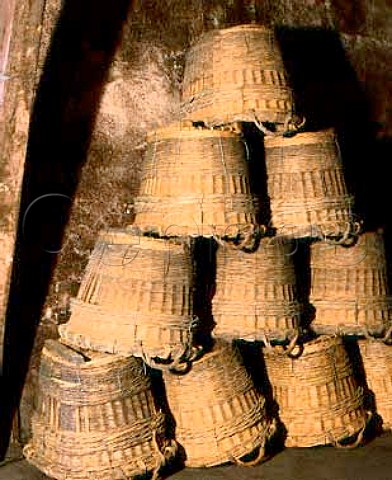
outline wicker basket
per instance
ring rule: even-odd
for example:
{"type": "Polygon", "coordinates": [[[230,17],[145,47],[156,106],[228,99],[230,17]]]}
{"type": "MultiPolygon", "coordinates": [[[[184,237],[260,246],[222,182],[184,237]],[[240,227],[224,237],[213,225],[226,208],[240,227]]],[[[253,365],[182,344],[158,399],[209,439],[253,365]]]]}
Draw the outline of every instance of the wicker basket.
{"type": "Polygon", "coordinates": [[[392,429],[392,346],[370,340],[359,340],[358,343],[366,376],[366,383],[371,392],[374,396],[377,413],[381,415],[383,422],[383,428],[387,430],[392,429]]]}
{"type": "Polygon", "coordinates": [[[348,248],[330,245],[323,242],[317,242],[311,245],[311,282],[310,301],[316,309],[316,317],[312,324],[312,328],[318,333],[334,333],[381,336],[391,327],[392,313],[392,307],[391,298],[388,294],[387,268],[386,263],[383,237],[381,233],[369,232],[360,236],[356,244],[348,248]]]}
{"type": "Polygon", "coordinates": [[[36,409],[32,421],[33,437],[25,447],[24,454],[29,461],[46,474],[59,480],[108,480],[132,478],[153,471],[155,478],[161,466],[175,454],[175,443],[165,439],[164,415],[156,411],[151,391],[149,378],[144,374],[141,360],[130,357],[123,357],[104,354],[93,354],[88,358],[52,340],[46,342],[42,353],[36,409]]]}
{"type": "Polygon", "coordinates": [[[243,463],[241,458],[255,451],[258,455],[250,464],[258,463],[264,456],[264,448],[274,430],[274,423],[267,418],[265,407],[265,399],[257,393],[249,376],[246,371],[239,353],[231,344],[221,340],[217,340],[212,351],[204,356],[200,361],[194,363],[192,369],[187,375],[179,376],[164,372],[164,377],[169,407],[174,417],[176,425],[176,439],[185,450],[186,457],[185,464],[190,467],[208,467],[232,461],[243,463]],[[202,389],[201,395],[196,394],[202,389]]]}
{"type": "Polygon", "coordinates": [[[289,236],[300,237],[332,238],[344,241],[350,235],[356,233],[358,226],[354,221],[352,210],[353,197],[348,195],[336,138],[332,129],[319,132],[298,134],[294,137],[265,137],[265,152],[267,175],[267,182],[272,218],[272,223],[279,233],[289,236]]]}
{"type": "Polygon", "coordinates": [[[357,435],[352,446],[357,445],[361,440],[368,416],[363,406],[363,393],[361,387],[357,385],[350,362],[341,338],[335,337],[323,336],[304,345],[302,355],[297,358],[291,358],[281,352],[282,347],[278,346],[273,349],[263,349],[267,372],[272,386],[275,399],[279,406],[279,415],[287,431],[286,446],[293,447],[308,447],[329,444],[340,445],[344,440],[357,435]]]}
{"type": "Polygon", "coordinates": [[[241,25],[230,28],[208,32],[191,48],[187,55],[184,75],[183,98],[183,113],[185,118],[195,121],[202,121],[210,126],[226,124],[238,121],[252,121],[284,123],[293,110],[292,92],[288,85],[281,53],[272,30],[260,25],[241,25]]]}
{"type": "Polygon", "coordinates": [[[293,257],[295,246],[294,241],[277,237],[263,239],[260,243],[259,248],[253,253],[220,246],[217,252],[217,259],[216,292],[212,301],[214,319],[216,323],[215,332],[218,336],[248,340],[261,340],[266,339],[283,341],[296,335],[300,321],[301,305],[297,298],[296,276],[294,268],[293,257]]]}
{"type": "Polygon", "coordinates": [[[121,230],[111,230],[100,235],[88,265],[77,298],[72,301],[72,313],[69,322],[59,327],[60,334],[63,342],[78,347],[111,353],[131,354],[145,358],[158,357],[163,359],[178,358],[191,348],[193,334],[202,328],[193,315],[194,270],[191,249],[185,242],[157,239],[134,235],[121,230]]]}
{"type": "Polygon", "coordinates": [[[258,201],[250,192],[248,168],[245,147],[240,135],[231,131],[201,129],[178,125],[174,125],[149,134],[147,151],[143,166],[140,193],[135,202],[135,225],[144,231],[157,233],[162,236],[222,236],[234,237],[241,233],[253,231],[257,223],[258,201]]]}

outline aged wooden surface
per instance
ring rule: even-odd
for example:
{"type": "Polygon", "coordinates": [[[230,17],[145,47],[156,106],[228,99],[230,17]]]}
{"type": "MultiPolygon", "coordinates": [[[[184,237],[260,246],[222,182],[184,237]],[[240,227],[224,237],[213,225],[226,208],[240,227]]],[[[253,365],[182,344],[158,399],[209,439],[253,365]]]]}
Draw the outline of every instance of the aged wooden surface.
{"type": "Polygon", "coordinates": [[[2,110],[4,91],[4,84],[7,78],[6,72],[10,40],[11,36],[12,26],[12,22],[14,6],[14,0],[4,0],[0,5],[0,115],[2,114],[2,110]]]}
{"type": "Polygon", "coordinates": [[[8,293],[18,218],[19,205],[27,144],[30,115],[37,79],[37,61],[41,43],[42,19],[45,4],[45,0],[36,0],[32,2],[8,0],[2,3],[3,22],[1,52],[0,60],[1,66],[8,79],[2,82],[3,90],[3,108],[0,120],[2,124],[0,142],[1,149],[0,176],[0,272],[0,335],[3,336],[4,320],[7,305],[8,293]]]}
{"type": "MultiPolygon", "coordinates": [[[[45,16],[46,0],[22,1],[7,0],[2,3],[2,25],[1,62],[6,78],[3,83],[2,106],[0,117],[0,271],[0,356],[2,360],[9,289],[13,270],[15,266],[14,257],[16,240],[18,231],[20,204],[28,143],[31,114],[40,73],[39,64],[40,55],[47,55],[43,52],[49,41],[43,42],[43,23],[45,16]]],[[[6,425],[10,424],[14,410],[7,412],[13,395],[5,382],[1,399],[2,405],[1,423],[2,427],[1,450],[6,440],[6,425]]],[[[14,430],[14,438],[18,436],[18,432],[14,430]]],[[[46,30],[50,33],[53,25],[46,30]]]]}

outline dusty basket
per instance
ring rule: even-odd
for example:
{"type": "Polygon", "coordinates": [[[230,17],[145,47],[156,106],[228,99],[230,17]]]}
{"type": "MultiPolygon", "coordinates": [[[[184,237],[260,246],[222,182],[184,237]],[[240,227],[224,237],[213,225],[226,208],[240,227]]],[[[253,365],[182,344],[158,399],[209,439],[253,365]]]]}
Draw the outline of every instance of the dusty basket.
{"type": "Polygon", "coordinates": [[[258,201],[250,192],[249,177],[245,146],[239,134],[229,131],[202,129],[178,125],[174,125],[148,134],[148,145],[142,172],[140,192],[135,201],[136,218],[135,223],[141,230],[155,232],[162,236],[223,236],[234,237],[239,234],[248,234],[257,227],[258,201]]]}
{"type": "Polygon", "coordinates": [[[388,290],[387,270],[383,237],[381,233],[367,232],[359,237],[356,244],[348,248],[340,246],[329,245],[323,242],[317,242],[311,245],[311,282],[310,301],[316,309],[316,317],[312,324],[312,328],[319,333],[333,333],[338,332],[343,334],[364,335],[370,334],[376,336],[384,335],[391,325],[392,315],[392,305],[388,290]]]}
{"type": "Polygon", "coordinates": [[[294,241],[275,237],[262,239],[256,252],[252,253],[223,246],[218,247],[216,265],[216,293],[212,300],[214,320],[217,324],[214,331],[218,336],[248,340],[261,340],[266,339],[283,341],[298,334],[298,328],[302,309],[297,297],[296,277],[293,260],[295,245],[294,241]]]}
{"type": "Polygon", "coordinates": [[[258,456],[249,462],[256,465],[265,455],[264,449],[274,430],[274,424],[267,416],[265,408],[265,399],[257,393],[249,376],[246,371],[239,353],[231,344],[221,340],[217,340],[212,351],[193,364],[193,368],[187,375],[179,376],[164,372],[164,378],[168,402],[176,424],[175,436],[179,444],[184,448],[186,457],[185,464],[190,467],[208,467],[232,461],[239,463],[244,463],[241,458],[254,452],[258,456]]]}
{"type": "Polygon", "coordinates": [[[202,121],[209,125],[220,125],[240,121],[251,121],[284,123],[293,110],[292,92],[289,86],[280,50],[273,31],[261,25],[242,25],[220,30],[215,30],[207,33],[188,51],[185,68],[182,103],[184,117],[193,121],[202,121]]]}
{"type": "Polygon", "coordinates": [[[348,194],[346,186],[336,137],[332,129],[319,132],[301,133],[293,137],[265,137],[265,153],[267,176],[267,182],[272,218],[272,226],[276,228],[278,233],[290,236],[299,237],[333,238],[338,240],[345,241],[347,237],[357,232],[358,226],[352,213],[353,197],[348,194]]]}
{"type": "Polygon", "coordinates": [[[356,435],[353,446],[360,443],[364,429],[367,423],[368,415],[363,406],[363,392],[356,382],[351,364],[341,338],[324,336],[303,345],[303,354],[297,358],[291,358],[286,355],[282,355],[280,346],[270,349],[264,348],[264,358],[269,379],[273,389],[274,397],[279,407],[279,416],[287,430],[286,447],[308,447],[333,443],[336,446],[340,446],[343,441],[356,435]]]}
{"type": "Polygon", "coordinates": [[[392,429],[392,346],[370,340],[359,340],[358,343],[366,376],[367,385],[374,396],[377,413],[381,415],[383,422],[383,428],[388,429],[392,429]]]}
{"type": "Polygon", "coordinates": [[[164,415],[155,409],[149,379],[144,373],[141,360],[131,357],[123,357],[104,354],[93,354],[88,358],[54,341],[47,341],[42,352],[36,409],[32,421],[32,438],[24,449],[24,455],[29,461],[46,474],[59,480],[121,480],[150,472],[156,477],[161,466],[176,453],[175,443],[165,439],[164,415]]]}
{"type": "Polygon", "coordinates": [[[87,268],[77,298],[72,301],[72,312],[69,322],[59,327],[60,334],[64,343],[83,348],[113,353],[131,354],[146,357],[177,358],[192,347],[193,334],[198,331],[198,324],[193,315],[193,300],[194,274],[191,248],[183,241],[163,240],[140,236],[120,230],[111,230],[100,234],[87,268]]]}

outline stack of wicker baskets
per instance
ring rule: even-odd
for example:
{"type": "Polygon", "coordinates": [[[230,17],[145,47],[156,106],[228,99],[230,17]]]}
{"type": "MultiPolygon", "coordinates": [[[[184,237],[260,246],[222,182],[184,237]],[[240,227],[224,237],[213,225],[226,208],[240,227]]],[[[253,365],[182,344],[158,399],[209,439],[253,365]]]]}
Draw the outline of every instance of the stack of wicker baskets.
{"type": "Polygon", "coordinates": [[[365,368],[386,424],[392,423],[391,405],[386,394],[392,390],[392,373],[385,360],[391,355],[388,346],[378,343],[389,338],[391,322],[383,238],[372,231],[359,236],[359,224],[353,220],[353,202],[346,185],[335,131],[307,132],[295,122],[295,109],[280,52],[272,30],[253,24],[209,32],[190,49],[186,62],[181,122],[149,133],[139,194],[135,200],[135,225],[126,229],[103,232],[95,245],[68,323],[60,327],[61,343],[49,342],[43,349],[37,407],[33,422],[33,438],[24,450],[27,458],[45,472],[59,479],[125,479],[148,473],[157,478],[162,467],[176,459],[191,467],[207,467],[227,462],[253,466],[266,458],[273,438],[284,429],[286,446],[332,445],[350,447],[360,444],[369,419],[363,386],[358,382],[342,335],[372,338],[361,343],[365,368]],[[260,149],[264,148],[266,180],[270,202],[271,224],[263,217],[265,206],[252,190],[249,151],[241,122],[253,122],[260,130],[260,149]],[[260,345],[259,366],[265,363],[264,386],[270,383],[279,414],[270,407],[272,399],[254,384],[243,357],[233,339],[260,345]],[[154,401],[149,379],[149,367],[162,370],[167,402],[154,401]],[[200,236],[210,243],[208,258],[197,255],[200,236]],[[311,269],[309,293],[304,292],[301,272],[311,269]],[[307,249],[307,264],[298,264],[298,250],[307,249]],[[173,416],[175,429],[170,432],[166,419],[173,416]],[[211,335],[211,313],[216,325],[211,335]],[[169,409],[162,413],[157,404],[169,409]]]}

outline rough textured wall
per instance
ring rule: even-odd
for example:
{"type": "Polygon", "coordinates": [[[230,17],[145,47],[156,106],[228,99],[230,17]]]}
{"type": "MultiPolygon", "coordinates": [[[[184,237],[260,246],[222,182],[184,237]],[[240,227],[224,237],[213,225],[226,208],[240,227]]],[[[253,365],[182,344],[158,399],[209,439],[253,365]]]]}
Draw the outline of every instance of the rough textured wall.
{"type": "Polygon", "coordinates": [[[177,118],[180,83],[187,46],[204,30],[253,20],[276,27],[288,69],[298,97],[298,104],[313,127],[335,126],[339,131],[348,178],[357,197],[359,211],[366,219],[368,226],[383,226],[390,230],[391,216],[384,207],[388,201],[386,166],[392,151],[392,82],[390,70],[392,51],[392,4],[386,0],[359,0],[354,3],[343,0],[273,0],[262,1],[142,0],[133,2],[123,24],[123,32],[113,57],[107,52],[114,48],[105,25],[104,4],[91,18],[87,6],[83,8],[69,0],[63,2],[63,14],[49,16],[43,33],[48,37],[56,18],[60,23],[54,33],[50,59],[42,60],[43,73],[30,136],[30,153],[25,188],[30,189],[29,202],[48,194],[53,194],[36,203],[37,210],[30,218],[27,237],[34,245],[40,262],[29,259],[28,268],[15,273],[15,283],[23,275],[27,286],[34,271],[41,271],[42,282],[32,290],[27,287],[23,290],[35,307],[22,313],[27,323],[40,321],[35,349],[22,405],[23,433],[27,432],[39,351],[44,337],[55,334],[56,325],[66,320],[69,313],[69,298],[75,295],[98,231],[109,226],[125,226],[133,219],[128,204],[136,190],[144,146],[144,135],[150,129],[177,118]],[[86,26],[82,34],[80,30],[81,24],[86,26]]]}

